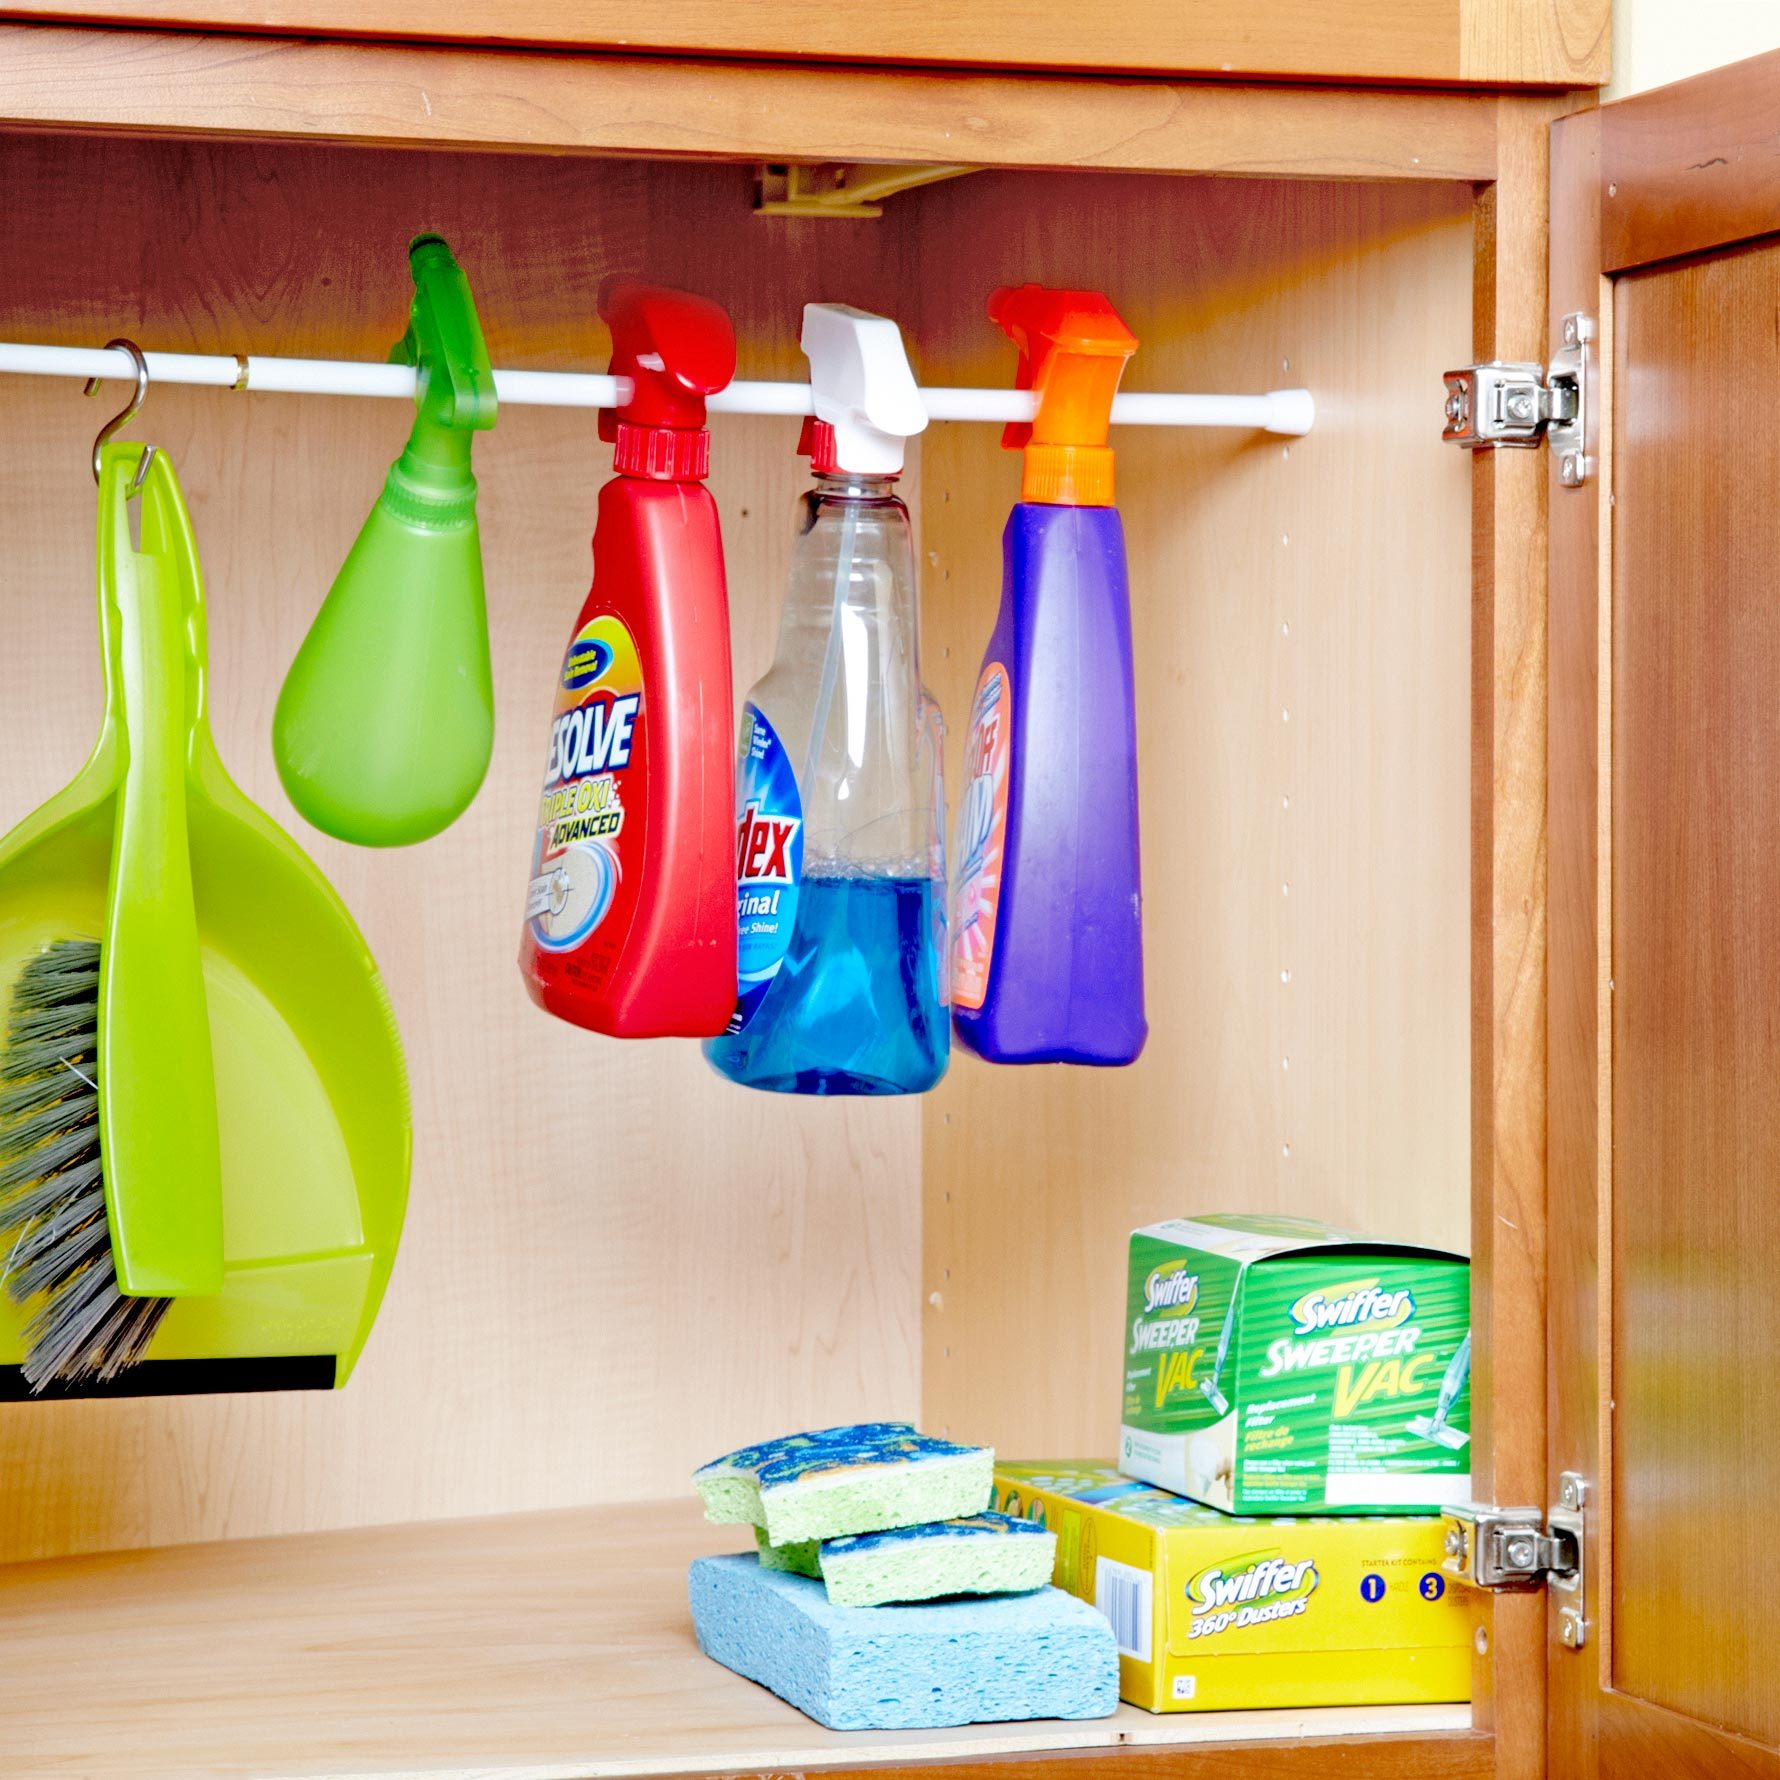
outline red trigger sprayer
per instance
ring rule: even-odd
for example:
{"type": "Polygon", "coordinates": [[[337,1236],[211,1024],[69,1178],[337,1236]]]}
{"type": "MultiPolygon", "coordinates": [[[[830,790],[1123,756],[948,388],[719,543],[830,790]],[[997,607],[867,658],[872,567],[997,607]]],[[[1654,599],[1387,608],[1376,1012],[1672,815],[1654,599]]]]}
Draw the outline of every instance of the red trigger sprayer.
{"type": "Polygon", "coordinates": [[[600,415],[600,438],[614,444],[614,476],[601,488],[593,543],[594,575],[558,676],[548,761],[534,842],[520,962],[528,992],[541,1007],[574,1024],[619,1037],[708,1036],[722,1032],[735,1003],[737,958],[733,793],[733,727],[728,608],[718,513],[704,482],[710,460],[704,398],[729,384],[736,365],[733,328],[721,306],[690,294],[622,279],[603,288],[598,307],[612,334],[611,373],[633,382],[630,401],[600,415]]]}

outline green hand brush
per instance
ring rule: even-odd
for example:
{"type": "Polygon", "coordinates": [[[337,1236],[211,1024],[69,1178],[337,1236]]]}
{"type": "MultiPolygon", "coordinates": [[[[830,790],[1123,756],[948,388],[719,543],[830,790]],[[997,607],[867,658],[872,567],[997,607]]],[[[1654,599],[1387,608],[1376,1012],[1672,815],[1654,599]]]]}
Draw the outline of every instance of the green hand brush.
{"type": "Polygon", "coordinates": [[[99,1148],[96,1017],[101,955],[98,943],[72,940],[54,943],[30,962],[15,984],[0,1079],[0,1228],[15,1238],[4,1268],[7,1291],[20,1306],[43,1296],[24,1332],[29,1352],[23,1371],[35,1389],[58,1377],[112,1378],[144,1352],[171,1301],[163,1297],[127,1297],[120,1292],[108,1225],[99,1148]]]}
{"type": "MultiPolygon", "coordinates": [[[[142,1355],[175,1296],[217,1293],[224,1277],[220,1156],[213,1063],[186,827],[187,640],[182,589],[158,557],[133,550],[127,507],[142,447],[110,444],[102,458],[99,531],[100,610],[107,697],[100,737],[78,781],[51,810],[111,818],[110,866],[101,939],[55,939],[29,956],[15,983],[0,1075],[0,1275],[13,1302],[36,1306],[24,1332],[24,1376],[34,1391],[56,1382],[111,1379],[142,1355]],[[102,793],[109,810],[88,802],[81,790],[102,793]]],[[[157,463],[150,489],[158,501],[166,467],[157,463]]]]}
{"type": "Polygon", "coordinates": [[[366,1341],[391,1274],[406,1201],[411,1132],[405,1070],[391,1007],[365,940],[320,870],[228,777],[209,727],[203,583],[190,521],[168,453],[115,443],[102,450],[99,595],[107,699],[97,745],[72,783],[0,839],[0,984],[15,982],[0,1077],[0,1400],[332,1387],[345,1383],[366,1341]],[[131,510],[140,511],[140,547],[130,544],[131,510]]]}

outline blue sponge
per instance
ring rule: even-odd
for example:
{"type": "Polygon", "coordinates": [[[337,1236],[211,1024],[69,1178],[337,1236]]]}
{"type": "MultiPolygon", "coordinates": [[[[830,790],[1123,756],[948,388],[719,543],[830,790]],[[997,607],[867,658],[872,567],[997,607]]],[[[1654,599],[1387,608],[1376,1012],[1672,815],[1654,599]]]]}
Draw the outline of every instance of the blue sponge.
{"type": "Polygon", "coordinates": [[[1082,1719],[1108,1716],[1118,1704],[1118,1657],[1110,1625],[1093,1607],[1051,1586],[1023,1594],[873,1608],[847,1608],[830,1605],[821,1581],[764,1567],[750,1554],[698,1559],[690,1569],[690,1598],[698,1642],[708,1656],[771,1690],[831,1729],[907,1729],[1038,1718],[1082,1719]]]}

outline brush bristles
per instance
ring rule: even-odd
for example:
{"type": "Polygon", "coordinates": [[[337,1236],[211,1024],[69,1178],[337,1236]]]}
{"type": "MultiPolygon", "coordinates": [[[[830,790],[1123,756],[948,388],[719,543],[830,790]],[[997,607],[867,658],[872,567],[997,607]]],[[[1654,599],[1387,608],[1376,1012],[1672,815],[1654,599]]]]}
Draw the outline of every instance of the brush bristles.
{"type": "Polygon", "coordinates": [[[106,1218],[98,1123],[96,1022],[100,950],[96,942],[71,940],[54,943],[27,964],[14,985],[0,1070],[0,1283],[16,1304],[38,1301],[25,1329],[24,1377],[35,1392],[54,1382],[110,1379],[141,1358],[172,1301],[127,1296],[119,1289],[106,1218]]]}

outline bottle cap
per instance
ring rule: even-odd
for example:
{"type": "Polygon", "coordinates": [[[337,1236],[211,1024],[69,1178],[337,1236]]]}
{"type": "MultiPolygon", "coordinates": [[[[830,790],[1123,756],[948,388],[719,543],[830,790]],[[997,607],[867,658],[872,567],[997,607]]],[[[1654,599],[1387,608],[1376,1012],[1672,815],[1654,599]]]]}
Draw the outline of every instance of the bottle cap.
{"type": "Polygon", "coordinates": [[[412,364],[417,370],[415,419],[406,449],[388,473],[385,497],[394,509],[415,524],[448,528],[474,520],[476,485],[470,466],[470,438],[474,431],[492,429],[499,413],[492,368],[467,278],[442,237],[426,232],[413,238],[408,255],[414,287],[408,329],[389,354],[390,362],[412,364]]]}
{"type": "Polygon", "coordinates": [[[1139,344],[1103,293],[1029,285],[998,288],[989,299],[988,313],[1019,349],[1017,387],[1038,391],[1038,409],[1034,421],[1010,423],[1003,432],[1003,448],[1025,451],[1021,500],[1041,505],[1112,506],[1114,453],[1106,445],[1111,405],[1126,363],[1139,344]]]}
{"type": "Polygon", "coordinates": [[[817,472],[894,478],[903,469],[906,439],[924,430],[928,419],[907,359],[899,329],[892,320],[847,305],[808,304],[804,311],[801,346],[809,362],[815,422],[806,422],[799,450],[810,456],[817,472]]]}
{"type": "Polygon", "coordinates": [[[730,383],[737,365],[734,331],[726,312],[709,298],[619,278],[603,285],[597,306],[613,337],[609,373],[632,380],[633,397],[619,409],[600,412],[600,438],[615,444],[614,467],[619,473],[661,480],[701,480],[710,467],[705,398],[730,383]]]}

